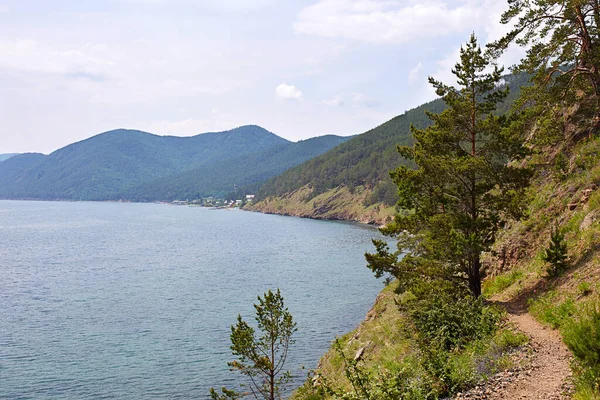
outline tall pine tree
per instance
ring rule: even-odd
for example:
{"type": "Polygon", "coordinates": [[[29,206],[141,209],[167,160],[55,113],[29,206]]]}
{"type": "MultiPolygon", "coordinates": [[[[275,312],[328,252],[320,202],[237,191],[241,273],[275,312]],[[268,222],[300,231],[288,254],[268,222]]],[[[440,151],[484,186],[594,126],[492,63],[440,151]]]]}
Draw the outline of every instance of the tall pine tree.
{"type": "Polygon", "coordinates": [[[466,284],[475,298],[481,295],[482,266],[481,259],[482,253],[489,250],[497,232],[507,218],[521,216],[523,194],[530,175],[528,170],[515,163],[524,157],[527,152],[518,132],[507,128],[507,119],[493,114],[497,106],[508,95],[508,89],[501,89],[502,69],[496,67],[480,48],[474,34],[460,52],[460,61],[452,71],[457,80],[458,88],[446,85],[432,78],[428,79],[447,105],[447,109],[439,114],[427,113],[434,125],[422,130],[412,128],[415,141],[414,147],[399,147],[399,153],[416,164],[416,169],[402,166],[390,173],[399,191],[399,210],[394,221],[383,232],[398,238],[398,250],[392,253],[383,241],[375,241],[377,253],[366,255],[369,266],[378,276],[388,272],[398,279],[403,289],[426,278],[445,279],[461,284],[466,284]]]}
{"type": "Polygon", "coordinates": [[[596,132],[600,126],[600,0],[508,0],[509,9],[502,15],[501,23],[505,24],[514,23],[513,29],[504,37],[488,46],[493,56],[497,57],[513,43],[527,48],[527,54],[516,68],[516,72],[526,72],[531,75],[534,86],[526,91],[525,98],[529,105],[535,105],[533,116],[541,133],[545,133],[544,120],[549,120],[549,130],[556,130],[557,121],[570,120],[580,126],[589,126],[588,132],[596,132]]]}

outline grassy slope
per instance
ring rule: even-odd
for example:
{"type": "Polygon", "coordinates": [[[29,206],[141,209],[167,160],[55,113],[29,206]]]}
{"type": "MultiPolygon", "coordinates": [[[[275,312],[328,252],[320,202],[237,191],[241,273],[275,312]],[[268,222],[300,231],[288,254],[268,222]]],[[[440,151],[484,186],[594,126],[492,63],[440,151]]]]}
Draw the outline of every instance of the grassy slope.
{"type": "Polygon", "coordinates": [[[266,213],[306,217],[318,219],[341,220],[346,220],[379,225],[384,224],[394,216],[395,208],[381,203],[365,206],[365,200],[373,191],[362,186],[356,187],[351,191],[348,187],[343,186],[332,189],[313,197],[313,189],[308,186],[304,186],[288,195],[280,197],[270,197],[256,205],[250,205],[248,209],[266,213]]]}
{"type": "Polygon", "coordinates": [[[490,270],[490,277],[484,284],[484,291],[488,297],[493,297],[502,300],[518,297],[539,297],[549,292],[558,294],[557,300],[571,297],[578,301],[593,294],[597,295],[600,276],[600,138],[591,138],[578,143],[574,148],[565,151],[569,156],[568,166],[565,174],[558,174],[552,169],[553,157],[549,152],[539,155],[535,161],[549,166],[541,175],[531,189],[530,217],[507,228],[499,238],[495,246],[496,255],[490,255],[486,260],[490,270]],[[549,243],[550,232],[555,226],[565,231],[568,247],[570,268],[560,277],[550,278],[546,272],[547,266],[542,257],[545,248],[549,243]],[[583,290],[588,284],[590,290],[583,290]]]}
{"type": "MultiPolygon", "coordinates": [[[[392,283],[384,288],[361,324],[354,330],[338,338],[340,344],[346,358],[351,359],[360,353],[360,366],[373,378],[380,376],[401,376],[407,386],[416,389],[411,398],[424,398],[425,394],[418,389],[428,377],[420,362],[420,356],[416,343],[415,332],[405,312],[399,306],[405,301],[403,296],[395,293],[396,284],[392,283]]],[[[462,388],[468,388],[483,381],[497,372],[514,367],[519,362],[511,356],[510,351],[526,343],[527,339],[523,334],[515,332],[511,326],[505,325],[498,330],[494,336],[485,340],[471,342],[461,353],[457,353],[450,358],[456,380],[462,383],[462,388]]],[[[294,393],[290,400],[323,399],[313,394],[313,387],[321,385],[325,379],[331,387],[352,391],[351,385],[345,376],[343,359],[332,347],[321,359],[317,368],[319,375],[310,379],[294,393]]]]}
{"type": "MultiPolygon", "coordinates": [[[[588,138],[570,148],[561,150],[568,158],[567,169],[561,174],[553,166],[557,150],[549,149],[535,156],[531,162],[539,166],[539,173],[530,189],[531,197],[529,216],[526,220],[511,223],[498,238],[492,254],[487,254],[485,261],[489,276],[484,282],[484,294],[489,300],[527,302],[531,315],[551,327],[561,329],[568,324],[587,303],[600,299],[600,138],[588,138]],[[550,278],[546,271],[548,266],[542,259],[542,255],[549,242],[550,232],[556,225],[565,231],[569,254],[569,269],[558,277],[550,278]]],[[[372,370],[383,368],[393,369],[415,360],[414,344],[407,332],[405,315],[398,311],[397,303],[402,301],[390,289],[386,288],[380,295],[373,309],[357,329],[341,338],[341,342],[347,356],[352,358],[359,348],[366,347],[364,359],[366,367],[372,370]]],[[[331,381],[343,384],[344,380],[340,358],[331,350],[322,358],[319,368],[331,381]]],[[[593,398],[580,393],[576,399],[589,399],[593,398]]],[[[301,389],[295,398],[304,398],[301,389]]]]}

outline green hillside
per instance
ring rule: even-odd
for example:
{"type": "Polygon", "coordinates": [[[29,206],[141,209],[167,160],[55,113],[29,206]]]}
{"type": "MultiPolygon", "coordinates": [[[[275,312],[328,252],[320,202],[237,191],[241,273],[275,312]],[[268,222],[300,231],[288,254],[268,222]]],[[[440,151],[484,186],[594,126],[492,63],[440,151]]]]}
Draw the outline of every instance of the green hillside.
{"type": "Polygon", "coordinates": [[[181,173],[164,177],[135,187],[122,195],[129,200],[142,201],[184,199],[193,199],[210,195],[234,197],[242,197],[245,193],[253,191],[266,180],[283,172],[288,169],[323,153],[348,140],[348,137],[343,137],[329,135],[292,143],[284,143],[259,152],[243,155],[185,171],[181,173]]]}
{"type": "MultiPolygon", "coordinates": [[[[429,122],[424,110],[439,112],[444,108],[443,102],[437,100],[409,111],[367,132],[356,137],[326,153],[286,172],[280,176],[268,181],[260,190],[258,194],[261,200],[269,196],[280,196],[293,191],[305,185],[310,184],[314,190],[313,195],[317,195],[341,185],[351,186],[373,186],[382,181],[387,181],[388,171],[395,166],[400,165],[403,161],[396,151],[395,145],[410,144],[412,140],[410,133],[410,124],[424,128],[429,122]]],[[[382,195],[386,194],[384,190],[382,195]]]]}
{"type": "MultiPolygon", "coordinates": [[[[396,152],[396,145],[412,145],[411,125],[422,129],[431,123],[425,112],[440,113],[445,107],[443,101],[438,99],[408,111],[377,127],[354,138],[322,155],[288,170],[281,175],[267,181],[260,189],[257,194],[258,203],[253,206],[253,210],[318,218],[336,219],[350,215],[342,210],[350,206],[356,209],[356,202],[362,203],[366,213],[371,205],[381,204],[383,209],[396,203],[396,188],[389,177],[389,171],[407,162],[396,152]],[[340,198],[335,193],[343,186],[353,193],[355,188],[360,188],[358,196],[354,196],[351,201],[340,203],[340,198]],[[311,200],[327,192],[328,201],[317,204],[311,200]],[[309,202],[311,210],[308,214],[302,211],[309,202]],[[303,193],[303,198],[299,201],[295,193],[303,193]],[[341,213],[331,214],[331,209],[338,209],[341,213]],[[325,210],[320,214],[319,209],[325,210]]],[[[528,84],[528,75],[507,75],[502,79],[511,89],[508,98],[497,110],[498,115],[505,113],[520,93],[520,87],[528,84]]],[[[386,214],[373,220],[371,214],[366,220],[385,223],[386,214]]],[[[353,219],[363,221],[360,215],[361,211],[355,211],[353,219]]]]}
{"type": "Polygon", "coordinates": [[[122,192],[136,185],[193,168],[230,158],[263,150],[290,142],[256,126],[247,126],[220,133],[208,133],[190,137],[165,137],[134,130],[115,130],[100,134],[83,141],[75,143],[58,150],[47,156],[17,156],[0,164],[0,197],[7,198],[94,200],[117,199],[122,192]]]}

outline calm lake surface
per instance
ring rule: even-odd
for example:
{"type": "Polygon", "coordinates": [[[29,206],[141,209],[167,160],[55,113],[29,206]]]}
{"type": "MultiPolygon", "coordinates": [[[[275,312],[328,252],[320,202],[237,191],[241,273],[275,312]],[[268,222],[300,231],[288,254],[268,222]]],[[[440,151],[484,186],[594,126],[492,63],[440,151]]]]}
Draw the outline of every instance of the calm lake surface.
{"type": "Polygon", "coordinates": [[[302,381],[306,373],[297,367],[314,368],[334,337],[353,329],[364,317],[382,286],[365,266],[364,252],[372,249],[370,239],[378,236],[377,230],[357,225],[285,217],[237,211],[217,211],[190,207],[144,204],[35,202],[0,201],[0,399],[90,399],[207,398],[209,387],[235,386],[238,376],[228,371],[226,362],[232,360],[229,347],[230,328],[239,313],[251,321],[257,296],[269,289],[280,288],[299,328],[288,366],[295,371],[297,384],[302,381]]]}

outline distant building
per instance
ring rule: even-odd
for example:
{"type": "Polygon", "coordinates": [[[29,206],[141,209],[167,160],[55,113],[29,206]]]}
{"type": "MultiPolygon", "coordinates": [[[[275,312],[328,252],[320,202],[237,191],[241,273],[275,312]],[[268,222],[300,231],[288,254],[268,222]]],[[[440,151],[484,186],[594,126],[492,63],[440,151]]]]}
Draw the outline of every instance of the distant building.
{"type": "Polygon", "coordinates": [[[255,196],[254,194],[249,194],[251,195],[246,195],[246,201],[250,201],[248,202],[254,201],[252,200],[256,197],[255,196]]]}

